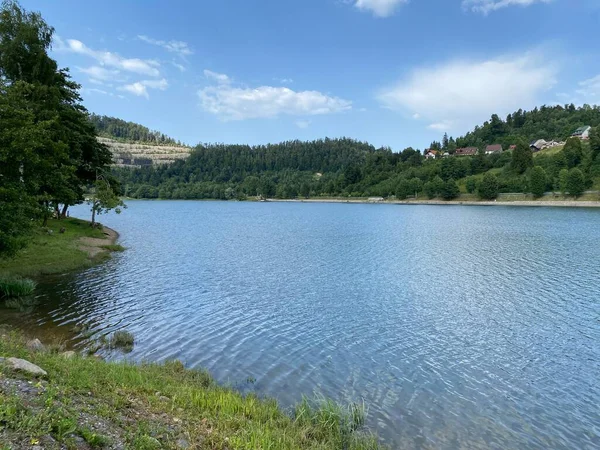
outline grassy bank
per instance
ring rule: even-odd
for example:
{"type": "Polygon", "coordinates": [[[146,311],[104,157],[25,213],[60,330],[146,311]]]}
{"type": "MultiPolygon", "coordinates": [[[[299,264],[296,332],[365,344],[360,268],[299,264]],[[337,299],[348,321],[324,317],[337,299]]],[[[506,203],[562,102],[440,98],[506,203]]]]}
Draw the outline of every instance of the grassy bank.
{"type": "Polygon", "coordinates": [[[20,251],[15,258],[0,261],[0,276],[24,276],[33,277],[44,274],[62,273],[88,266],[106,257],[109,253],[109,249],[96,252],[87,252],[88,247],[81,239],[102,239],[104,244],[109,246],[115,243],[112,239],[108,238],[102,230],[90,228],[89,222],[73,218],[68,218],[61,220],[49,220],[47,228],[38,227],[27,247],[20,251]],[[59,232],[64,227],[64,233],[59,232]]]}
{"type": "Polygon", "coordinates": [[[92,357],[71,357],[51,351],[28,351],[24,337],[10,331],[0,330],[0,356],[24,358],[48,372],[47,379],[28,381],[0,364],[0,442],[5,448],[24,449],[36,444],[48,448],[120,448],[147,449],[170,448],[227,449],[379,449],[375,438],[360,431],[364,418],[363,406],[343,408],[329,402],[322,402],[318,408],[304,402],[289,412],[283,411],[274,400],[262,400],[253,395],[244,396],[232,390],[216,385],[206,372],[186,369],[177,361],[161,365],[146,364],[138,366],[121,363],[108,363],[92,357]]]}

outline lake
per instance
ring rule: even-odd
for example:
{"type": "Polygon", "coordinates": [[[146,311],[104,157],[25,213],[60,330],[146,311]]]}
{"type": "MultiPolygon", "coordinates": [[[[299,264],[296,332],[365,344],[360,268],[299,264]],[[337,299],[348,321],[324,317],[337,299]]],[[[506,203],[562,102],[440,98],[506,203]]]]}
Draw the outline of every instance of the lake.
{"type": "MultiPolygon", "coordinates": [[[[95,338],[121,328],[132,332],[137,340],[134,351],[126,355],[115,353],[109,357],[159,361],[178,358],[189,367],[206,367],[219,382],[278,398],[286,407],[300,400],[303,395],[323,395],[342,402],[364,401],[368,408],[368,425],[394,448],[599,449],[600,443],[600,210],[496,206],[492,207],[166,201],[132,201],[122,215],[101,216],[100,221],[122,233],[120,243],[129,249],[106,263],[76,274],[47,278],[39,286],[40,304],[35,310],[17,313],[0,311],[3,321],[17,321],[24,327],[40,327],[68,337],[76,324],[87,324],[95,338]]],[[[87,219],[86,207],[73,208],[71,215],[87,219]]],[[[73,345],[85,346],[81,335],[73,345]]]]}

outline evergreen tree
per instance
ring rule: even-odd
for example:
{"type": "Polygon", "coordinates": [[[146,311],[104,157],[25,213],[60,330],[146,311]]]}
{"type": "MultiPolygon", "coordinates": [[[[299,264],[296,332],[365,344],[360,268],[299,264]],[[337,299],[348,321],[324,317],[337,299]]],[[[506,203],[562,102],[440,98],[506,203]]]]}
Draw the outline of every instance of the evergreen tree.
{"type": "Polygon", "coordinates": [[[480,183],[478,188],[479,196],[483,199],[489,200],[494,199],[498,196],[499,190],[499,183],[497,177],[493,173],[487,172],[480,183]]]}
{"type": "Polygon", "coordinates": [[[514,150],[513,149],[512,156],[511,167],[518,173],[524,173],[527,169],[533,165],[533,157],[532,152],[528,145],[523,139],[519,139],[514,150]]]}
{"type": "Polygon", "coordinates": [[[445,200],[451,200],[456,198],[460,195],[460,191],[458,186],[456,182],[453,178],[451,178],[445,182],[442,188],[440,193],[441,197],[445,200]]]}
{"type": "Polygon", "coordinates": [[[530,187],[531,191],[535,197],[540,197],[544,195],[546,189],[547,183],[547,176],[545,171],[541,166],[536,166],[531,170],[530,177],[530,187]]]}
{"type": "Polygon", "coordinates": [[[571,196],[578,197],[585,191],[585,179],[583,173],[578,168],[574,168],[570,170],[569,169],[566,185],[568,191],[571,196]]]}
{"type": "Polygon", "coordinates": [[[580,139],[574,137],[568,139],[562,151],[565,156],[567,163],[569,169],[573,168],[580,164],[583,158],[583,150],[582,145],[580,139]]]}

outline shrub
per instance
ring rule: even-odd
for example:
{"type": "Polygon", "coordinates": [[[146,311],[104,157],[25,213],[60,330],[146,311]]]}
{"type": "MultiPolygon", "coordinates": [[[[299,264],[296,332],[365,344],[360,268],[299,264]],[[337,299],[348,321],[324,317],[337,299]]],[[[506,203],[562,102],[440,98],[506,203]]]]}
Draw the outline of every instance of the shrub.
{"type": "Polygon", "coordinates": [[[129,332],[122,330],[114,332],[109,341],[109,347],[113,349],[118,348],[128,351],[132,351],[134,344],[134,336],[129,332]]]}
{"type": "Polygon", "coordinates": [[[15,298],[27,296],[31,295],[34,291],[36,287],[36,283],[30,279],[16,278],[10,279],[0,279],[0,297],[15,298]]]}

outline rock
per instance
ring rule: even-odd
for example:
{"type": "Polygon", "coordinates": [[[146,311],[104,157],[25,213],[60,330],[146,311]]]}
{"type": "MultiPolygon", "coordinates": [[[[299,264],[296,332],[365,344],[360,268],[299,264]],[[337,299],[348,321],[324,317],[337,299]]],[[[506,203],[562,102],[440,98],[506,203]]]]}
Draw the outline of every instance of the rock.
{"type": "Polygon", "coordinates": [[[61,352],[61,356],[66,359],[71,359],[75,357],[76,356],[76,352],[72,351],[66,351],[62,353],[61,352]]]}
{"type": "Polygon", "coordinates": [[[177,447],[181,449],[185,449],[189,448],[190,444],[189,443],[186,439],[182,438],[179,438],[176,443],[177,447]]]}
{"type": "Polygon", "coordinates": [[[33,364],[28,361],[17,358],[12,357],[8,358],[0,358],[0,363],[4,364],[13,370],[27,373],[31,375],[38,376],[47,376],[47,372],[39,367],[33,364]]]}
{"type": "Polygon", "coordinates": [[[44,351],[45,347],[40,340],[36,338],[27,342],[27,348],[32,351],[44,351]]]}

